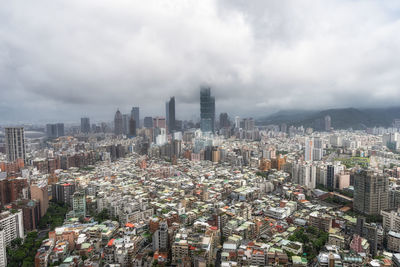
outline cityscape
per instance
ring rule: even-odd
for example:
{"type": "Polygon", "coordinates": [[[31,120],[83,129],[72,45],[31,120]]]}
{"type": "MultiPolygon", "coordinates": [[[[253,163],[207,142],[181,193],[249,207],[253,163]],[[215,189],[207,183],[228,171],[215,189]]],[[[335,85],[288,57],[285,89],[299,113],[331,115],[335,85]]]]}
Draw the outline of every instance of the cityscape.
{"type": "Polygon", "coordinates": [[[48,267],[240,267],[272,266],[293,267],[400,267],[400,80],[398,50],[400,46],[400,4],[394,1],[329,1],[322,3],[306,1],[177,1],[107,1],[47,1],[30,3],[14,2],[0,7],[0,66],[0,263],[0,267],[48,267]]]}

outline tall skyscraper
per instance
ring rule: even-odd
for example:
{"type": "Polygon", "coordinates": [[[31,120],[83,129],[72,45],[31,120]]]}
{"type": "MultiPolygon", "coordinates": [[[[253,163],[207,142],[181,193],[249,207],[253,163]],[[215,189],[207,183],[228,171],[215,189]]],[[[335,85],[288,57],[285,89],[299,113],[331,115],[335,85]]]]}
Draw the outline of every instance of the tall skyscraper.
{"type": "Polygon", "coordinates": [[[86,134],[90,133],[90,119],[88,117],[84,117],[82,118],[81,119],[81,132],[86,134]]]}
{"type": "Polygon", "coordinates": [[[175,109],[175,98],[173,97],[171,97],[169,101],[166,102],[166,118],[167,122],[168,130],[170,133],[174,132],[176,129],[175,109]]]}
{"type": "Polygon", "coordinates": [[[388,178],[384,174],[378,173],[371,171],[363,170],[355,174],[354,179],[354,202],[353,206],[355,210],[368,215],[379,215],[381,210],[384,210],[388,208],[389,188],[389,182],[388,178]]]}
{"type": "Polygon", "coordinates": [[[313,161],[313,156],[314,142],[313,138],[310,138],[306,137],[305,140],[305,161],[313,161]]]}
{"type": "Polygon", "coordinates": [[[140,120],[139,111],[139,107],[133,107],[131,111],[131,117],[133,117],[136,123],[136,129],[140,129],[140,120]]]}
{"type": "Polygon", "coordinates": [[[136,132],[136,122],[133,117],[130,117],[129,124],[129,128],[128,126],[129,130],[128,135],[130,137],[135,137],[137,133],[136,132]]]}
{"type": "Polygon", "coordinates": [[[151,117],[145,117],[144,120],[144,127],[147,128],[153,128],[153,118],[151,117]]]}
{"type": "Polygon", "coordinates": [[[129,114],[123,114],[122,117],[123,125],[122,123],[123,127],[123,134],[124,134],[128,135],[129,133],[129,125],[131,117],[129,114]]]}
{"type": "Polygon", "coordinates": [[[325,131],[330,131],[331,129],[331,118],[328,114],[327,117],[326,115],[324,119],[325,123],[325,131]]]}
{"type": "Polygon", "coordinates": [[[18,159],[22,159],[26,162],[25,140],[24,132],[24,128],[22,127],[6,127],[5,130],[6,149],[7,159],[8,161],[12,162],[18,159]]]}
{"type": "Polygon", "coordinates": [[[202,132],[210,132],[214,133],[215,117],[215,98],[211,96],[211,89],[208,87],[202,87],[200,91],[200,127],[202,132]]]}
{"type": "Polygon", "coordinates": [[[114,120],[114,131],[115,135],[122,135],[123,131],[123,121],[121,111],[120,113],[119,109],[118,109],[115,115],[114,120]]]}

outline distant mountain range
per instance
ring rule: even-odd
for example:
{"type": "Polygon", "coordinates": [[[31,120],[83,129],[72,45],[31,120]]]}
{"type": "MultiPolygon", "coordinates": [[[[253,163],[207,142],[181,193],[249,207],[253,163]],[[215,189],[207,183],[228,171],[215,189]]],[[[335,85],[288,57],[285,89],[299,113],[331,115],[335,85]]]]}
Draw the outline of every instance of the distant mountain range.
{"type": "Polygon", "coordinates": [[[332,109],[316,111],[293,110],[281,111],[256,120],[256,125],[265,125],[286,123],[288,127],[291,125],[318,128],[325,116],[328,115],[331,117],[331,126],[335,129],[363,129],[377,126],[390,127],[394,119],[400,118],[400,107],[393,107],[389,108],[376,108],[360,109],[352,108],[332,109]]]}

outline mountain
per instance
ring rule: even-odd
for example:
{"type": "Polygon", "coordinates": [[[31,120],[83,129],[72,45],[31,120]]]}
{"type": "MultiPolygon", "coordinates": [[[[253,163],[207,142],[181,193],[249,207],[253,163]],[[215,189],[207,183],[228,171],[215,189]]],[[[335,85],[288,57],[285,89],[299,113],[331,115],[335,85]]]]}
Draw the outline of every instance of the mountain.
{"type": "Polygon", "coordinates": [[[264,125],[285,123],[289,126],[290,125],[319,128],[323,122],[324,117],[328,114],[331,118],[331,126],[335,129],[346,129],[350,128],[357,129],[363,129],[377,126],[390,127],[394,119],[400,118],[400,107],[393,107],[389,108],[372,108],[360,109],[352,108],[332,109],[317,111],[291,110],[277,112],[266,117],[260,118],[256,121],[257,125],[264,125]]]}

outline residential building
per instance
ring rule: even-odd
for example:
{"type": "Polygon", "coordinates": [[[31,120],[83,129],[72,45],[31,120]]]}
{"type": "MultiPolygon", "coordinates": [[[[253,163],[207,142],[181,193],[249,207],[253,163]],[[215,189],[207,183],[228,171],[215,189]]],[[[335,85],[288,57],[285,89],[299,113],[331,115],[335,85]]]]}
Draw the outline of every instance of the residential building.
{"type": "Polygon", "coordinates": [[[5,130],[5,138],[6,148],[7,160],[11,162],[13,162],[17,160],[18,159],[22,159],[26,162],[26,154],[25,139],[24,128],[22,127],[6,127],[5,130]]]}
{"type": "Polygon", "coordinates": [[[388,208],[389,179],[385,175],[370,171],[363,170],[355,174],[354,183],[354,209],[365,214],[372,215],[379,215],[381,211],[388,208]]]}

